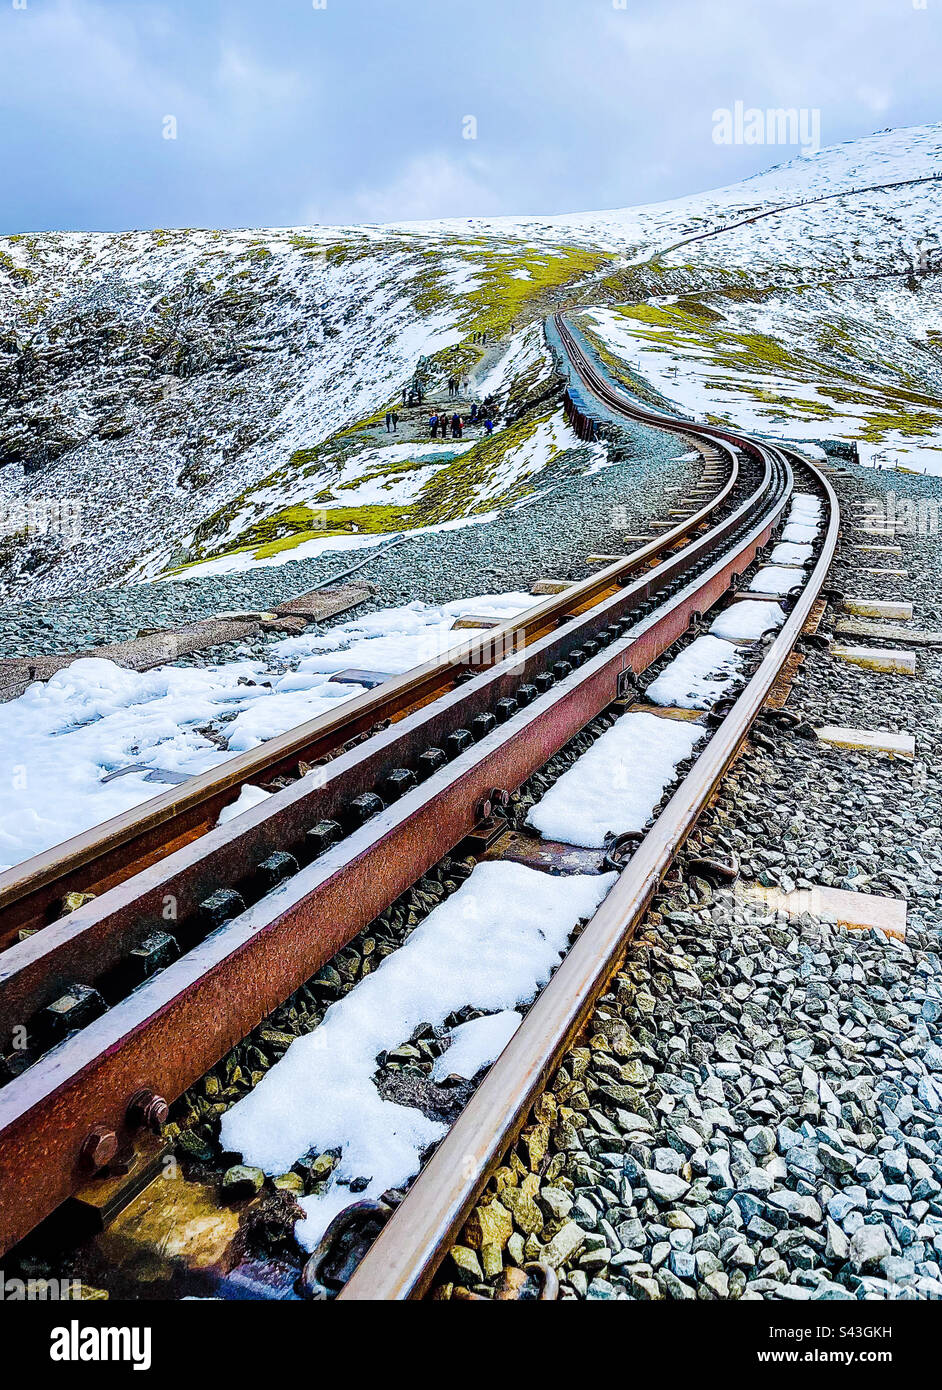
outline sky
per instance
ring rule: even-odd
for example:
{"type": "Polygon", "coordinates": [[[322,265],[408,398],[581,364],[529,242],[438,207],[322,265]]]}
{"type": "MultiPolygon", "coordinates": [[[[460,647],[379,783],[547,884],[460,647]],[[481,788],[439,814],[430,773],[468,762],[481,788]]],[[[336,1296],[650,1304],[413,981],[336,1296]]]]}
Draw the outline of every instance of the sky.
{"type": "Polygon", "coordinates": [[[571,212],[656,202],[731,183],[796,155],[796,145],[716,141],[722,111],[797,107],[825,146],[890,127],[942,120],[942,0],[152,0],[0,0],[0,234],[46,230],[344,224],[448,216],[571,212]]]}

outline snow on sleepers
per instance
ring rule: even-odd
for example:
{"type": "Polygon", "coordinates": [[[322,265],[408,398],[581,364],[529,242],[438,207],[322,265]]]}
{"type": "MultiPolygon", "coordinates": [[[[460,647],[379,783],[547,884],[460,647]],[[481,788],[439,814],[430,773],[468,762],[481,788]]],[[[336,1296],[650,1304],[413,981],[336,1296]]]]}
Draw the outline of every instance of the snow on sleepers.
{"type": "Polygon", "coordinates": [[[739,673],[741,657],[735,648],[713,636],[707,634],[699,637],[674,659],[646,689],[644,697],[650,704],[688,709],[706,709],[743,683],[739,673]]]}
{"type": "Polygon", "coordinates": [[[792,495],[789,519],[794,520],[811,521],[820,520],[823,514],[823,509],[821,500],[813,494],[801,493],[796,493],[792,495]]]}
{"type": "Polygon", "coordinates": [[[718,615],[709,629],[714,636],[732,642],[758,641],[765,633],[776,630],[784,624],[786,614],[778,603],[768,600],[746,600],[731,605],[718,615]]]}
{"type": "Polygon", "coordinates": [[[797,544],[785,542],[776,545],[769,558],[771,565],[793,565],[804,566],[810,564],[813,558],[813,547],[809,544],[797,544]]]}
{"type": "Polygon", "coordinates": [[[531,809],[527,820],[547,838],[586,848],[602,848],[610,836],[645,828],[667,787],[675,780],[677,767],[706,738],[708,730],[695,724],[663,719],[649,713],[627,713],[605,732],[531,809]]]}
{"type": "Polygon", "coordinates": [[[749,584],[750,592],[765,594],[787,594],[789,590],[802,582],[802,577],[792,569],[771,565],[762,568],[758,571],[749,584]]]}
{"type": "MultiPolygon", "coordinates": [[[[251,1093],[223,1114],[221,1144],[275,1176],[311,1151],[341,1150],[324,1192],[302,1199],[305,1216],[295,1231],[304,1248],[314,1248],[333,1217],[352,1202],[404,1185],[418,1172],[423,1151],[442,1137],[448,1127],[417,1110],[382,1098],[374,1082],[378,1054],[404,1043],[421,1022],[439,1026],[454,1011],[469,1006],[501,1015],[531,1001],[558,964],[576,924],[593,913],[616,880],[614,874],[553,877],[516,863],[481,863],[461,888],[429,914],[402,947],[329,1008],[317,1030],[295,1041],[251,1093]],[[369,1179],[363,1191],[353,1193],[351,1181],[369,1179]]],[[[505,1016],[468,1033],[455,1029],[458,1070],[492,1061],[517,1026],[505,1016]]]]}

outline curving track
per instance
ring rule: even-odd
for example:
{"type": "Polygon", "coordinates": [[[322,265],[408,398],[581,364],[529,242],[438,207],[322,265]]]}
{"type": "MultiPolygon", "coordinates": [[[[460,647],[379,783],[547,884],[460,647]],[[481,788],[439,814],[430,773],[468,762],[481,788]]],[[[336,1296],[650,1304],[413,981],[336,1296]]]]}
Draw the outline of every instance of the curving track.
{"type": "MultiPolygon", "coordinates": [[[[790,492],[793,465],[803,467],[826,502],[828,525],[814,567],[793,602],[792,610],[760,666],[634,854],[613,889],[526,1016],[518,1030],[341,1293],[344,1300],[397,1300],[422,1297],[494,1169],[500,1164],[567,1048],[574,1042],[619,963],[664,874],[734,758],[781,673],[817,601],[836,548],[840,516],[834,491],[819,471],[794,454],[724,430],[699,425],[689,432],[755,451],[764,461],[768,504],[777,516],[775,500],[784,475],[790,492]]],[[[633,419],[666,424],[669,417],[637,410],[632,400],[610,383],[582,352],[561,315],[556,318],[560,339],[585,385],[609,407],[633,419]]]]}
{"type": "Polygon", "coordinates": [[[836,542],[837,506],[828,482],[797,456],[732,431],[698,425],[640,406],[597,370],[558,315],[557,332],[588,392],[626,418],[704,441],[717,462],[708,466],[709,498],[667,534],[530,610],[511,628],[498,630],[202,777],[0,879],[0,1047],[24,1027],[30,1043],[0,1090],[0,1250],[7,1250],[144,1127],[158,1127],[172,1101],[490,814],[493,789],[512,792],[620,694],[703,614],[721,600],[771,539],[800,470],[827,501],[831,518],[818,561],[761,666],[478,1092],[348,1285],[343,1297],[398,1298],[419,1295],[559,1055],[580,1026],[680,843],[741,743],[785,662],[822,584],[836,542]],[[100,1009],[62,1041],[42,1029],[50,1006],[78,986],[96,989],[100,1009]],[[261,806],[215,829],[218,812],[245,783],[287,774],[291,783],[261,806]],[[142,978],[128,972],[157,932],[172,939],[171,963],[142,978]],[[99,895],[66,917],[54,920],[64,893],[80,888],[99,895]],[[468,1178],[453,1157],[474,1155],[468,1178]],[[325,762],[307,775],[298,762],[325,762]]]}

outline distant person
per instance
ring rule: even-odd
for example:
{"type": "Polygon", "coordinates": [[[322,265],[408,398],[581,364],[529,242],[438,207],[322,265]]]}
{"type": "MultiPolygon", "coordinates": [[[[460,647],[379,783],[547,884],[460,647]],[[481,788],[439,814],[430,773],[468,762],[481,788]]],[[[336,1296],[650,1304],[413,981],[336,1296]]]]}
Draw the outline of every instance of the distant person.
{"type": "Polygon", "coordinates": [[[489,417],[485,419],[484,424],[486,435],[490,436],[493,432],[494,426],[492,419],[489,417]]]}
{"type": "Polygon", "coordinates": [[[469,421],[472,424],[476,423],[478,418],[478,405],[476,401],[473,401],[471,405],[469,421]]]}
{"type": "Polygon", "coordinates": [[[398,412],[394,409],[391,414],[392,432],[398,432],[399,415],[398,412]]]}
{"type": "Polygon", "coordinates": [[[392,412],[388,409],[385,415],[385,427],[387,433],[392,431],[392,412]]]}
{"type": "Polygon", "coordinates": [[[429,425],[432,439],[436,439],[438,431],[438,423],[439,423],[437,414],[433,414],[429,420],[429,425]]]}

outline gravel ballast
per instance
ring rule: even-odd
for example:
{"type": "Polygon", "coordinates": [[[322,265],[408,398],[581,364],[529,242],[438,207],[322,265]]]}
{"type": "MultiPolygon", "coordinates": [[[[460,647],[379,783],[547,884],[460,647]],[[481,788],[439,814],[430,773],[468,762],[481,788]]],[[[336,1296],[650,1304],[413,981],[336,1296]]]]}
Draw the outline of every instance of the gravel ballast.
{"type": "MultiPolygon", "coordinates": [[[[940,960],[940,741],[935,714],[942,691],[942,660],[937,649],[920,649],[916,678],[862,671],[807,643],[805,666],[786,707],[800,722],[763,719],[673,868],[589,1024],[535,1108],[532,1123],[490,1183],[481,1204],[499,1203],[513,1219],[499,1262],[505,1267],[542,1259],[558,1270],[563,1298],[654,1300],[921,1300],[942,1298],[942,968],[940,960]],[[907,942],[832,925],[808,913],[792,918],[746,902],[744,887],[809,888],[819,885],[907,899],[907,942]],[[813,727],[826,723],[915,733],[916,762],[839,751],[818,743],[813,727]],[[734,856],[740,858],[740,880],[732,889],[694,861],[734,856]]],[[[836,480],[844,516],[842,544],[831,582],[848,595],[913,598],[915,627],[938,627],[937,593],[942,572],[935,535],[897,534],[908,579],[859,576],[855,568],[872,562],[852,545],[874,541],[852,525],[853,503],[890,494],[938,501],[938,481],[852,469],[836,480]]],[[[440,1296],[459,1283],[491,1294],[500,1274],[494,1251],[469,1261],[480,1220],[470,1222],[444,1269],[440,1296]],[[477,1282],[476,1267],[494,1276],[477,1282]]],[[[821,625],[826,632],[840,614],[835,603],[821,625]]]]}
{"type": "MultiPolygon", "coordinates": [[[[524,589],[540,577],[577,578],[589,573],[584,560],[589,553],[625,550],[624,536],[644,529],[646,521],[675,505],[667,488],[697,481],[701,469],[698,458],[680,459],[689,452],[683,443],[664,433],[629,424],[610,444],[613,459],[624,450],[624,460],[588,474],[586,449],[570,450],[556,458],[541,479],[545,491],[488,522],[411,537],[384,555],[377,555],[355,576],[376,586],[375,598],[357,612],[421,600],[444,603],[482,593],[524,589]]],[[[100,590],[68,599],[14,604],[0,610],[0,658],[74,651],[134,638],[142,628],[168,627],[235,610],[265,610],[300,594],[367,558],[368,551],[352,550],[230,574],[100,590]]],[[[223,648],[190,660],[217,661],[229,655],[223,648]]]]}

